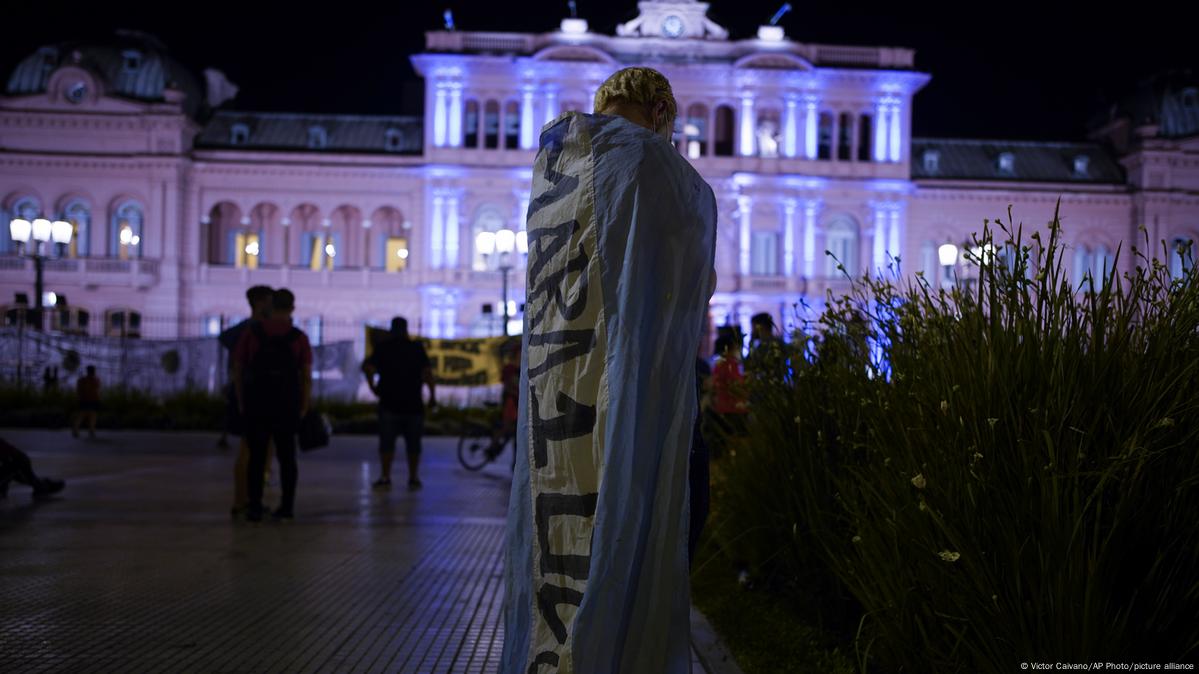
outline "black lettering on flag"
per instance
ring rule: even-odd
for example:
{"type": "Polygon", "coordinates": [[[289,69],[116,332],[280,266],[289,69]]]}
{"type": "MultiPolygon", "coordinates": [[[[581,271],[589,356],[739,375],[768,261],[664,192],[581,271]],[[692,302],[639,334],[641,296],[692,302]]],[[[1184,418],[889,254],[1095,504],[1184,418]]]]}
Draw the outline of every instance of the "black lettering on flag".
{"type": "Polygon", "coordinates": [[[540,567],[540,574],[562,574],[577,580],[588,580],[591,557],[589,551],[587,555],[568,554],[557,554],[550,551],[549,530],[550,518],[557,516],[571,516],[589,518],[595,516],[598,494],[594,493],[581,495],[552,493],[538,493],[535,502],[535,517],[537,536],[541,552],[540,567]]]}
{"type": "Polygon", "coordinates": [[[578,330],[566,330],[541,334],[530,334],[528,338],[528,347],[534,347],[552,345],[561,345],[561,347],[549,353],[543,362],[529,369],[528,378],[533,379],[543,374],[552,368],[575,358],[581,357],[591,352],[596,347],[596,331],[592,329],[580,329],[578,330]]]}
{"type": "MultiPolygon", "coordinates": [[[[529,276],[531,288],[528,296],[530,300],[539,296],[546,296],[545,300],[529,318],[529,325],[531,330],[536,328],[545,316],[551,304],[549,298],[552,294],[553,304],[557,307],[559,316],[567,320],[573,320],[581,316],[587,305],[589,282],[586,272],[590,259],[585,250],[583,244],[579,242],[576,256],[569,259],[564,267],[549,274],[538,282],[537,275],[531,271],[529,276]],[[574,303],[568,305],[566,299],[566,290],[568,275],[576,272],[581,274],[578,297],[574,303]]],[[[535,263],[537,273],[549,262],[550,257],[544,259],[538,258],[535,263]]],[[[565,244],[565,236],[561,242],[565,244]]]]}
{"type": "Polygon", "coordinates": [[[550,263],[556,254],[566,248],[571,238],[581,229],[577,220],[571,220],[557,225],[536,228],[529,232],[529,263],[527,271],[530,286],[536,284],[538,279],[546,265],[550,263]]]}
{"type": "Polygon", "coordinates": [[[542,468],[548,465],[548,442],[565,440],[586,435],[592,432],[596,422],[596,407],[577,402],[563,392],[557,393],[556,408],[561,416],[543,419],[539,415],[539,403],[535,388],[530,385],[530,428],[535,468],[542,468]]]}
{"type": "Polygon", "coordinates": [[[547,584],[541,586],[537,593],[537,605],[544,621],[553,633],[559,644],[564,644],[568,636],[567,629],[557,612],[557,606],[564,605],[580,606],[584,595],[580,592],[570,588],[547,584]]]}
{"type": "Polygon", "coordinates": [[[538,653],[530,664],[526,674],[536,674],[541,665],[549,665],[555,668],[559,666],[559,657],[556,653],[549,651],[538,653]]]}

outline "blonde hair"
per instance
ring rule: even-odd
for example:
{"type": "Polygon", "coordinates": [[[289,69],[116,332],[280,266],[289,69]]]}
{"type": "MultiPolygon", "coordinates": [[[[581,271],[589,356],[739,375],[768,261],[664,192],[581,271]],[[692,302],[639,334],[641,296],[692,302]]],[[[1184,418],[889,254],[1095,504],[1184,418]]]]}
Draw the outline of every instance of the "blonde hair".
{"type": "Polygon", "coordinates": [[[594,110],[601,114],[611,107],[622,103],[640,106],[649,111],[660,101],[666,101],[666,120],[672,127],[677,115],[677,104],[670,83],[666,77],[656,70],[644,67],[630,67],[619,70],[608,78],[595,93],[594,110]]]}

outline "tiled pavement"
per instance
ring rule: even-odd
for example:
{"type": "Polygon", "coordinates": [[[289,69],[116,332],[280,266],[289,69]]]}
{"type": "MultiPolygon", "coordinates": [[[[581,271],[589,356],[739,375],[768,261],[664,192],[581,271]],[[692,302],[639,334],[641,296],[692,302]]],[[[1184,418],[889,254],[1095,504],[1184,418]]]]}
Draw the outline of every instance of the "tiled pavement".
{"type": "MultiPolygon", "coordinates": [[[[370,490],[376,466],[372,438],[340,436],[330,448],[301,456],[296,522],[253,525],[232,522],[229,513],[233,450],[215,450],[215,434],[111,433],[94,442],[71,439],[66,433],[0,430],[0,435],[29,452],[39,473],[68,479],[67,488],[56,501],[33,503],[27,488],[13,484],[8,499],[0,501],[0,672],[311,672],[404,672],[495,673],[503,634],[500,616],[503,522],[510,482],[506,463],[473,475],[458,467],[451,439],[427,439],[422,491],[410,492],[399,484],[390,491],[370,490]]],[[[693,656],[693,672],[703,671],[693,656]]],[[[268,504],[278,492],[268,489],[268,504]]]]}

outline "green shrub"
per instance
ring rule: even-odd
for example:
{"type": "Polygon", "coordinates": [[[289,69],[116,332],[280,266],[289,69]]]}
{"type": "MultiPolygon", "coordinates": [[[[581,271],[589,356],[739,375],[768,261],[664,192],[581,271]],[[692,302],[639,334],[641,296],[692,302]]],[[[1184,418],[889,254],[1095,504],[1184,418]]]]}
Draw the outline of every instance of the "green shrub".
{"type": "Polygon", "coordinates": [[[756,360],[749,380],[754,409],[749,444],[729,460],[727,490],[738,542],[758,576],[807,603],[814,585],[831,576],[862,605],[857,657],[894,671],[1009,672],[1021,661],[1188,661],[1199,654],[1199,455],[1199,287],[1193,267],[1180,280],[1134,247],[1135,271],[1073,286],[1063,275],[1059,220],[1026,241],[1009,219],[994,235],[986,225],[975,250],[1011,251],[1011,256],[974,256],[977,278],[968,288],[937,289],[922,280],[899,289],[883,281],[863,279],[848,297],[829,302],[816,337],[795,339],[778,358],[756,360]]]}

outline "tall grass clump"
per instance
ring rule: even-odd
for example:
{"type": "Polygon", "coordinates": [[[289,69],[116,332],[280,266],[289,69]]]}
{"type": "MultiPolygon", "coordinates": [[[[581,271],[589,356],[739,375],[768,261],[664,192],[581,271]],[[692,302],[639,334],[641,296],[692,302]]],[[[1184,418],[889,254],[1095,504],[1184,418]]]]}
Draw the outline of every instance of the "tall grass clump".
{"type": "Polygon", "coordinates": [[[780,357],[752,359],[749,379],[753,404],[749,444],[728,460],[725,489],[731,524],[727,544],[741,547],[759,577],[791,594],[796,602],[812,601],[812,579],[831,578],[861,604],[856,650],[861,667],[899,672],[1011,672],[1021,662],[1190,661],[1199,655],[1199,283],[1192,264],[1179,279],[1143,250],[1131,249],[1131,270],[1072,284],[1063,271],[1059,218],[1026,240],[1009,215],[1006,223],[987,224],[975,239],[971,264],[977,279],[947,290],[924,278],[898,288],[886,281],[862,279],[849,296],[830,301],[817,326],[782,348],[780,357]]]}

